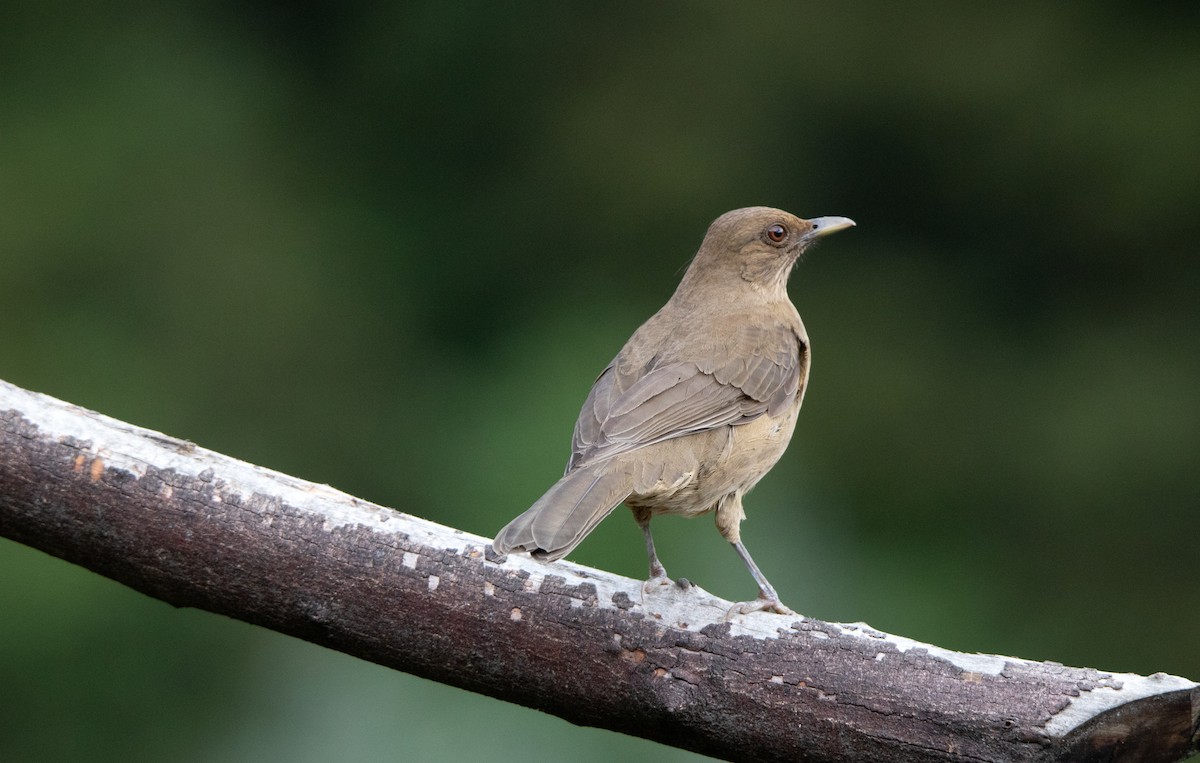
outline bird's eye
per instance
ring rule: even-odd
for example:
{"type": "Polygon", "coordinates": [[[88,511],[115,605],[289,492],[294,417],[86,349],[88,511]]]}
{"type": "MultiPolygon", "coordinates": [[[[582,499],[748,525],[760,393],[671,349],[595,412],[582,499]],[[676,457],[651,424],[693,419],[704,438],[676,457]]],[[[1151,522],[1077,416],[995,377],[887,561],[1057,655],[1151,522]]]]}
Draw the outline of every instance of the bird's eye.
{"type": "Polygon", "coordinates": [[[766,235],[769,240],[774,243],[781,243],[787,236],[788,231],[785,227],[779,224],[773,224],[766,229],[766,235]]]}

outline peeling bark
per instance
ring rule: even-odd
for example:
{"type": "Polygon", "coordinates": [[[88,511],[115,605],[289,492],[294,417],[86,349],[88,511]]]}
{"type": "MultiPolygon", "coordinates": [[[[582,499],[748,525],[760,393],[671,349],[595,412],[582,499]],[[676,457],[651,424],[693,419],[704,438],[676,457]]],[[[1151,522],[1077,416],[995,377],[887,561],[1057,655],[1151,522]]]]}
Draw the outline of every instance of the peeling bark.
{"type": "Polygon", "coordinates": [[[731,760],[854,761],[1167,761],[1183,759],[1200,745],[1200,686],[1181,677],[1111,673],[1000,656],[958,653],[875,631],[864,624],[839,624],[763,612],[724,620],[729,603],[697,588],[663,590],[643,599],[640,582],[562,561],[549,566],[525,557],[489,558],[487,539],[437,525],[0,382],[0,534],[98,572],[163,601],[228,615],[411,673],[552,713],[575,723],[602,727],[731,760]]]}

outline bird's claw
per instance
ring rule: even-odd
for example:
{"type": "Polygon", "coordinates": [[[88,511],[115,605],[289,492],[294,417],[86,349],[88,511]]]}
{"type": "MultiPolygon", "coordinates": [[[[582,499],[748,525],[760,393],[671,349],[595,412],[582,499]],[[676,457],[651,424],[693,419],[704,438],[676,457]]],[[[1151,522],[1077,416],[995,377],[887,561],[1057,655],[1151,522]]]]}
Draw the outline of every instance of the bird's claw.
{"type": "Polygon", "coordinates": [[[738,615],[744,615],[758,611],[770,612],[787,615],[799,615],[795,611],[786,606],[777,598],[760,598],[753,600],[734,604],[727,612],[725,619],[729,620],[738,615]]]}
{"type": "Polygon", "coordinates": [[[671,586],[675,583],[668,577],[664,574],[660,575],[653,575],[644,582],[642,588],[643,594],[651,594],[662,588],[671,586]]]}
{"type": "Polygon", "coordinates": [[[660,575],[653,575],[643,583],[642,587],[643,603],[646,601],[646,597],[658,595],[660,593],[666,593],[671,589],[676,588],[682,591],[688,591],[693,585],[687,578],[680,578],[673,580],[664,574],[660,575]]]}

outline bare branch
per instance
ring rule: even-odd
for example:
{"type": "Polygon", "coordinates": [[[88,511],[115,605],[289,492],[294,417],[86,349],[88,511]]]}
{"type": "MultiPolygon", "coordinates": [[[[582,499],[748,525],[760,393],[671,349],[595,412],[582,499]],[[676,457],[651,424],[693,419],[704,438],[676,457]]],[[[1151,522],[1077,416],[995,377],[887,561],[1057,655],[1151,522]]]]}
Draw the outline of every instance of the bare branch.
{"type": "Polygon", "coordinates": [[[642,596],[640,582],[566,562],[547,565],[516,555],[498,563],[485,559],[486,539],[437,525],[0,382],[0,533],[98,572],[164,601],[225,614],[394,668],[553,713],[575,723],[603,727],[728,759],[827,761],[1006,761],[1177,760],[1196,750],[1200,739],[1200,686],[1183,678],[1109,673],[1001,656],[960,654],[868,628],[759,612],[724,621],[729,603],[695,588],[642,596]]]}

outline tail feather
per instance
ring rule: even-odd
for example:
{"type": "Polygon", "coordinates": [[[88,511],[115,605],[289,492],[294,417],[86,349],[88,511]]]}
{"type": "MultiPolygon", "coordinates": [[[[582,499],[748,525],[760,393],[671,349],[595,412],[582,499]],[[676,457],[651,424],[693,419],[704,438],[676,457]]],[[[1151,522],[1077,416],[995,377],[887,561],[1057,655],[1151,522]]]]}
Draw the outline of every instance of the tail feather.
{"type": "Polygon", "coordinates": [[[620,458],[610,459],[578,468],[564,476],[528,509],[501,530],[492,545],[498,553],[527,550],[536,557],[550,561],[560,559],[576,547],[591,530],[632,493],[634,479],[620,458]]]}

